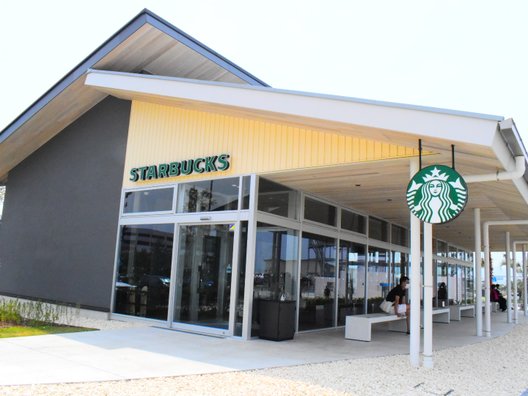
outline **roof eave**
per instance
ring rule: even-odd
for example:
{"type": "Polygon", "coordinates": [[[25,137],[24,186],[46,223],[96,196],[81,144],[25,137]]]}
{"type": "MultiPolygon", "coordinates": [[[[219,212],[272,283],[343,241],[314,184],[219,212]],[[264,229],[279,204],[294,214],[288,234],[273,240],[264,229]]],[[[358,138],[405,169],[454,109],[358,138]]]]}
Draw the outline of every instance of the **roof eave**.
{"type": "Polygon", "coordinates": [[[224,83],[189,80],[178,78],[92,70],[88,74],[85,84],[107,93],[114,94],[118,91],[124,94],[128,99],[145,95],[162,99],[187,100],[191,102],[209,103],[222,106],[253,110],[273,114],[286,114],[295,117],[302,117],[402,132],[419,137],[426,136],[437,139],[491,147],[497,128],[497,124],[501,117],[476,115],[469,113],[454,113],[450,111],[441,112],[437,109],[429,110],[425,108],[347,98],[280,90],[271,88],[251,87],[224,83]]]}
{"type": "Polygon", "coordinates": [[[268,86],[267,84],[225,58],[200,42],[148,10],[144,9],[130,21],[96,49],[41,96],[0,132],[0,144],[4,141],[16,131],[21,126],[47,105],[52,100],[71,84],[86,73],[93,66],[145,24],[149,24],[165,33],[204,56],[235,75],[250,84],[268,86]]]}

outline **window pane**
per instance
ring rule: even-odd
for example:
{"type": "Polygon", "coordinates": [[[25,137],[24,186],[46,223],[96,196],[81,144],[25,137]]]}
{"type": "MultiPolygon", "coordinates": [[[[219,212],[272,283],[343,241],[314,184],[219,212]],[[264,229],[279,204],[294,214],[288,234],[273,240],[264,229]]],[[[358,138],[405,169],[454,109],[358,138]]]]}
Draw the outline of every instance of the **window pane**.
{"type": "Polygon", "coordinates": [[[158,211],[168,211],[172,210],[173,200],[173,188],[166,188],[162,189],[157,189],[141,191],[131,191],[125,193],[124,205],[123,209],[124,213],[153,212],[158,211]]]}
{"type": "Polygon", "coordinates": [[[403,276],[408,276],[409,271],[408,273],[409,256],[408,254],[396,251],[392,251],[392,261],[393,265],[392,267],[391,284],[391,288],[399,284],[400,278],[403,276]]]}
{"type": "Polygon", "coordinates": [[[449,245],[449,257],[452,258],[457,258],[457,248],[451,245],[449,245]]]}
{"type": "Polygon", "coordinates": [[[118,274],[116,283],[115,308],[114,312],[124,314],[156,319],[167,320],[168,304],[174,228],[173,224],[158,224],[156,225],[134,225],[121,227],[120,248],[118,267],[118,274]]]}
{"type": "Polygon", "coordinates": [[[457,293],[456,269],[456,265],[453,265],[449,264],[448,267],[448,293],[449,305],[450,305],[454,304],[456,299],[457,293]]]}
{"type": "Polygon", "coordinates": [[[447,243],[443,242],[444,241],[437,240],[437,255],[445,257],[447,257],[447,243]]]}
{"type": "Polygon", "coordinates": [[[395,245],[404,246],[408,246],[408,234],[406,229],[402,227],[395,225],[391,225],[391,243],[395,245]]]}
{"type": "Polygon", "coordinates": [[[436,281],[437,285],[436,290],[437,290],[436,295],[436,300],[437,306],[443,307],[449,305],[449,296],[447,286],[448,279],[448,275],[447,271],[448,271],[447,263],[442,262],[437,260],[436,268],[437,272],[436,277],[436,281]]]}
{"type": "Polygon", "coordinates": [[[305,208],[304,215],[305,219],[332,226],[336,226],[336,207],[327,204],[307,197],[305,199],[305,208]]]}
{"type": "Polygon", "coordinates": [[[338,319],[338,325],[345,325],[346,315],[364,314],[365,277],[365,246],[363,245],[346,241],[341,241],[339,249],[339,272],[338,319]]]}
{"type": "Polygon", "coordinates": [[[208,212],[215,211],[238,210],[238,202],[239,178],[223,179],[191,182],[180,185],[178,199],[178,213],[193,212],[208,212]]]}
{"type": "Polygon", "coordinates": [[[250,195],[250,186],[251,180],[250,176],[244,176],[242,179],[242,210],[249,209],[250,195]]]}
{"type": "Polygon", "coordinates": [[[298,219],[298,192],[282,185],[273,182],[263,178],[259,178],[258,210],[264,212],[295,219],[298,219]]]}
{"type": "Polygon", "coordinates": [[[264,300],[281,301],[296,301],[296,295],[298,251],[298,237],[296,231],[282,227],[261,223],[257,223],[257,232],[255,258],[254,293],[252,331],[253,336],[259,335],[261,321],[266,319],[261,317],[260,301],[264,300]]]}
{"type": "Polygon", "coordinates": [[[369,237],[378,240],[388,242],[388,223],[382,220],[373,217],[369,217],[369,237]]]}
{"type": "Polygon", "coordinates": [[[389,276],[390,276],[389,267],[389,253],[387,250],[373,247],[369,247],[368,254],[368,296],[367,307],[368,313],[382,312],[379,307],[379,306],[392,287],[389,276]]]}
{"type": "Polygon", "coordinates": [[[337,247],[335,239],[307,233],[303,233],[302,241],[301,264],[300,294],[299,305],[299,330],[317,329],[334,326],[335,292],[336,260],[337,247]]]}
{"type": "Polygon", "coordinates": [[[366,219],[364,216],[351,212],[342,209],[341,220],[341,228],[351,231],[357,232],[362,234],[366,234],[366,219]]]}

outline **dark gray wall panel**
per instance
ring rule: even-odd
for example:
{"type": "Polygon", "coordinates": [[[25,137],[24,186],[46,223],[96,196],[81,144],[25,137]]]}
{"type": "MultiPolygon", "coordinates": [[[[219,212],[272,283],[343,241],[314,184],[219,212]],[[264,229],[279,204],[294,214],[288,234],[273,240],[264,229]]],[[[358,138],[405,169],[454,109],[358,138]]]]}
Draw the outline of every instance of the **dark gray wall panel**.
{"type": "Polygon", "coordinates": [[[109,309],[120,197],[131,103],[109,97],[96,106],[29,157],[9,173],[2,223],[0,230],[0,293],[12,294],[71,303],[103,309],[109,309]]]}

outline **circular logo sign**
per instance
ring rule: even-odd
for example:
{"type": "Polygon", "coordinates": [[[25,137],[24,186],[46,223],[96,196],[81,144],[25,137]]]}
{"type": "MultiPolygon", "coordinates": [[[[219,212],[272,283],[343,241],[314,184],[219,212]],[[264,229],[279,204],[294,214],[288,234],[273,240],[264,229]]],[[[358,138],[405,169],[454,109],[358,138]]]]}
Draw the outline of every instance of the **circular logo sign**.
{"type": "Polygon", "coordinates": [[[442,165],[432,165],[422,169],[413,176],[408,185],[407,190],[407,203],[411,213],[426,223],[439,224],[445,223],[450,221],[457,217],[464,209],[468,198],[467,186],[461,175],[452,168],[442,165]]]}

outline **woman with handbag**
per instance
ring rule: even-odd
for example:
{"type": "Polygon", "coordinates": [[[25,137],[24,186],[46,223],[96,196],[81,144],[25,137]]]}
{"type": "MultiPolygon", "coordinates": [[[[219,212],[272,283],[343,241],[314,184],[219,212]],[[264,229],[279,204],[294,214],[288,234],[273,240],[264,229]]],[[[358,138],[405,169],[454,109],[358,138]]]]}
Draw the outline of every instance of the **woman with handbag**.
{"type": "Polygon", "coordinates": [[[389,314],[394,314],[400,317],[406,317],[407,330],[407,334],[410,334],[409,328],[410,305],[405,302],[407,302],[406,291],[409,286],[409,278],[403,275],[400,279],[400,283],[389,292],[386,298],[382,303],[380,307],[383,311],[389,314]]]}

